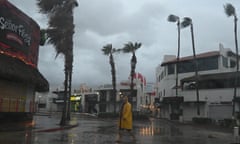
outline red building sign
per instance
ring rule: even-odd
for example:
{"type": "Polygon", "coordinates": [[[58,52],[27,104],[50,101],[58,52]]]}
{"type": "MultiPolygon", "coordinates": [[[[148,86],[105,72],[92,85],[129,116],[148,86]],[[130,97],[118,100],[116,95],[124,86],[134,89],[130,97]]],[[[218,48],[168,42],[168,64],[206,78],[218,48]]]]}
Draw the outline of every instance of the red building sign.
{"type": "Polygon", "coordinates": [[[1,2],[0,0],[0,53],[3,54],[17,58],[25,62],[26,64],[31,65],[36,68],[38,60],[38,55],[40,36],[40,29],[38,24],[33,20],[13,5],[6,0],[2,0],[1,2]]]}

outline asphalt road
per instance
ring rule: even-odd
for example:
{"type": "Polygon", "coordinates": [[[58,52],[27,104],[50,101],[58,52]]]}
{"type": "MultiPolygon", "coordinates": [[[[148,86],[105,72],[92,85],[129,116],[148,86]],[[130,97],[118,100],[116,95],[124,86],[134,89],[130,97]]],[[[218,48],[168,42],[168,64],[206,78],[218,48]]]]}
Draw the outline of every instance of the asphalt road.
{"type": "Polygon", "coordinates": [[[75,126],[68,129],[63,129],[58,125],[60,120],[60,115],[54,115],[50,117],[46,116],[35,116],[34,121],[30,123],[24,124],[24,129],[20,129],[15,126],[16,130],[13,128],[0,132],[0,143],[3,144],[113,144],[117,143],[126,144],[229,144],[235,142],[234,138],[232,133],[219,130],[215,130],[205,127],[198,127],[190,125],[175,124],[175,123],[164,120],[158,119],[151,119],[148,121],[134,121],[134,126],[133,133],[135,137],[135,140],[133,140],[131,135],[126,132],[121,133],[121,137],[119,140],[119,133],[117,127],[117,119],[100,119],[96,117],[80,114],[74,114],[70,123],[75,126]],[[33,124],[33,128],[31,127],[33,124]]]}

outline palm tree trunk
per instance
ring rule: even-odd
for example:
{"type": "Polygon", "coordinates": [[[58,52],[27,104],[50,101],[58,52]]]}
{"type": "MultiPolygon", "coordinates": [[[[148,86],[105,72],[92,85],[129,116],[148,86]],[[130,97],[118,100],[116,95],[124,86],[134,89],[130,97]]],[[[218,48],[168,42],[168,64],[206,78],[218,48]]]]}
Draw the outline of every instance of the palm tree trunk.
{"type": "Polygon", "coordinates": [[[113,88],[114,102],[114,113],[116,113],[116,93],[117,95],[116,91],[117,93],[116,88],[116,74],[115,67],[113,64],[113,73],[112,74],[113,78],[112,76],[113,82],[112,80],[113,84],[113,88]]]}
{"type": "MultiPolygon", "coordinates": [[[[71,94],[72,78],[73,62],[73,34],[71,34],[70,36],[69,34],[68,40],[69,38],[69,42],[68,44],[69,48],[67,53],[68,57],[67,55],[68,59],[67,61],[68,67],[68,75],[69,79],[68,84],[68,105],[67,116],[67,120],[70,120],[71,118],[71,94]]],[[[69,14],[71,18],[71,22],[73,25],[73,14],[72,10],[69,14]]],[[[71,28],[74,29],[74,27],[71,28]]]]}
{"type": "Polygon", "coordinates": [[[178,32],[178,49],[177,56],[176,71],[176,96],[178,96],[178,69],[179,65],[178,67],[179,63],[180,49],[180,22],[179,20],[177,24],[178,32]]]}
{"type": "Polygon", "coordinates": [[[61,126],[65,126],[66,124],[66,114],[67,104],[68,90],[67,92],[68,86],[68,74],[66,64],[65,62],[65,74],[64,89],[64,100],[62,113],[62,117],[60,123],[61,126]]]}
{"type": "Polygon", "coordinates": [[[130,89],[131,93],[130,97],[129,101],[130,99],[130,104],[131,102],[133,106],[133,102],[134,90],[134,85],[133,80],[135,72],[136,63],[137,63],[136,57],[134,51],[133,54],[131,61],[131,80],[130,89]]]}
{"type": "Polygon", "coordinates": [[[197,105],[197,115],[199,116],[200,115],[200,111],[199,98],[199,90],[198,85],[199,81],[198,74],[198,63],[196,57],[195,48],[194,39],[193,26],[191,23],[191,32],[192,42],[193,54],[195,65],[195,77],[196,87],[196,91],[197,105]]]}
{"type": "Polygon", "coordinates": [[[235,40],[236,56],[236,68],[235,79],[234,88],[234,92],[233,107],[233,111],[232,113],[235,118],[235,100],[237,96],[237,92],[238,78],[237,73],[238,75],[239,67],[239,62],[238,47],[237,32],[237,18],[238,17],[234,16],[234,30],[235,40]]]}
{"type": "Polygon", "coordinates": [[[113,86],[113,90],[114,98],[114,113],[116,113],[116,98],[117,94],[116,85],[116,78],[115,78],[113,86]]]}
{"type": "Polygon", "coordinates": [[[68,109],[67,116],[67,120],[70,120],[71,118],[71,90],[72,76],[72,68],[69,72],[68,76],[69,76],[68,90],[68,109]]]}
{"type": "Polygon", "coordinates": [[[112,53],[111,53],[109,58],[110,60],[111,69],[112,77],[113,92],[113,95],[114,99],[113,97],[114,103],[114,113],[116,113],[116,73],[114,59],[112,53]]]}
{"type": "Polygon", "coordinates": [[[72,49],[73,44],[72,39],[72,35],[69,43],[68,62],[67,60],[68,68],[68,79],[69,77],[68,82],[68,100],[67,115],[67,120],[70,120],[71,118],[71,92],[72,80],[72,76],[73,60],[73,47],[72,49]]]}

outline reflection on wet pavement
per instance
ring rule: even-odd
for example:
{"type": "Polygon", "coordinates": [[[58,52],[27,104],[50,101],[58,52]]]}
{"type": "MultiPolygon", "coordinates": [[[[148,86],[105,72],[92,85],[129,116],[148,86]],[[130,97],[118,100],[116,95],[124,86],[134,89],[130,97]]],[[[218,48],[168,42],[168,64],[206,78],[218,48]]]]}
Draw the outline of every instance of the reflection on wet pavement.
{"type": "Polygon", "coordinates": [[[142,126],[139,128],[138,129],[139,135],[142,136],[155,136],[153,135],[158,136],[179,136],[183,135],[183,132],[178,128],[174,126],[170,126],[166,124],[161,124],[154,122],[156,121],[151,120],[150,123],[151,124],[146,125],[146,124],[142,126]]]}
{"type": "MultiPolygon", "coordinates": [[[[50,118],[46,117],[36,117],[32,123],[26,123],[24,130],[20,131],[0,132],[0,143],[7,144],[81,144],[111,144],[116,143],[119,135],[117,125],[117,120],[101,120],[96,118],[92,118],[76,116],[71,119],[73,123],[79,122],[79,126],[74,128],[65,130],[50,132],[36,132],[37,128],[38,129],[49,127],[57,127],[60,119],[59,117],[54,117],[50,118]],[[28,127],[35,126],[31,129],[28,127]]],[[[150,121],[134,121],[134,126],[133,133],[136,137],[136,141],[133,141],[128,133],[123,133],[122,138],[121,144],[163,144],[211,144],[215,143],[220,144],[231,143],[231,134],[229,134],[218,132],[213,132],[203,129],[197,129],[190,126],[185,126],[175,125],[162,120],[151,119],[150,121]]]]}

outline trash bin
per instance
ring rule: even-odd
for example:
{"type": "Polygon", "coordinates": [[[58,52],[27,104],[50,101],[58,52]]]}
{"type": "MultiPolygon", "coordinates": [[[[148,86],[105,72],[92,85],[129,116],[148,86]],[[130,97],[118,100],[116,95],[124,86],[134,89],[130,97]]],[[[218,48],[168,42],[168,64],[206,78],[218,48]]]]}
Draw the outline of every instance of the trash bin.
{"type": "Polygon", "coordinates": [[[238,137],[239,135],[239,127],[235,126],[234,129],[234,137],[238,137]]]}

